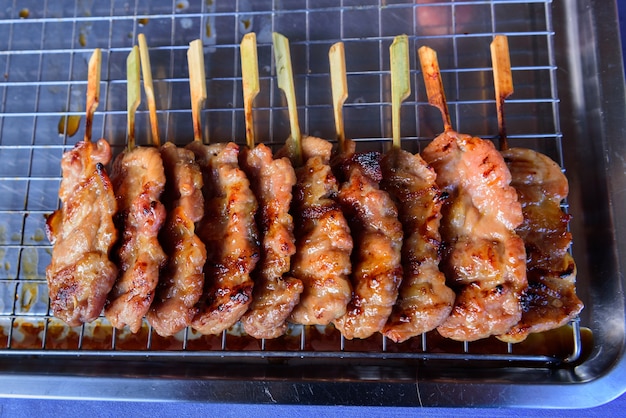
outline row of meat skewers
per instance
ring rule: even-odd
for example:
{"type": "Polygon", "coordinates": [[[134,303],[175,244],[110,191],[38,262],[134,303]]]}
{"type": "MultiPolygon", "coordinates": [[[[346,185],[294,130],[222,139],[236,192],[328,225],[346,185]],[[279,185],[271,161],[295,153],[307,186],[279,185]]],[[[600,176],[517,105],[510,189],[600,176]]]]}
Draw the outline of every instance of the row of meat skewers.
{"type": "MultiPolygon", "coordinates": [[[[390,47],[391,64],[393,147],[385,154],[355,151],[355,143],[345,138],[342,109],[347,93],[343,44],[334,44],[330,51],[332,91],[338,143],[337,150],[326,140],[300,135],[287,38],[274,33],[277,83],[286,96],[292,133],[276,156],[264,144],[255,144],[252,103],[259,90],[255,36],[248,33],[241,43],[242,71],[247,148],[231,143],[204,144],[199,116],[206,93],[201,41],[193,41],[188,52],[194,134],[194,141],[185,147],[160,143],[147,45],[142,34],[128,59],[128,148],[113,161],[110,180],[105,169],[113,155],[104,138],[91,143],[91,121],[99,99],[99,49],[90,59],[85,138],[62,157],[63,176],[59,192],[61,207],[48,218],[48,236],[53,245],[52,261],[46,272],[53,314],[74,327],[95,319],[103,312],[114,327],[139,331],[144,317],[159,335],[170,336],[190,326],[202,334],[218,334],[240,320],[246,333],[257,338],[275,338],[285,333],[288,322],[309,325],[333,324],[346,338],[366,338],[379,331],[397,343],[437,328],[442,336],[465,342],[493,336],[508,342],[520,342],[530,333],[559,327],[578,315],[583,306],[575,292],[575,264],[568,251],[572,239],[567,227],[570,217],[561,210],[560,203],[567,195],[567,180],[555,162],[535,151],[519,148],[497,150],[490,141],[455,132],[451,126],[435,52],[423,46],[419,54],[430,103],[441,109],[445,130],[418,155],[400,149],[400,104],[410,93],[407,37],[399,35],[390,47]],[[153,147],[134,146],[134,114],[140,102],[140,67],[151,118],[153,147]]],[[[503,101],[513,90],[506,38],[498,35],[492,44],[501,144],[505,144],[503,101]]]]}

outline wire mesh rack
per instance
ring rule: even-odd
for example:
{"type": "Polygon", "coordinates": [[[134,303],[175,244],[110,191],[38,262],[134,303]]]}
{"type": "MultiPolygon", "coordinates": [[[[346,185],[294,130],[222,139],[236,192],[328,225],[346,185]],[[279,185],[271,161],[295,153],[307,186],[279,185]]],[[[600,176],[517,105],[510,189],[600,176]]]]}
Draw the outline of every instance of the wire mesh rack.
{"type": "MultiPolygon", "coordinates": [[[[117,352],[125,355],[287,357],[484,359],[503,362],[520,361],[556,365],[577,359],[581,349],[578,320],[569,327],[514,346],[491,339],[470,344],[446,341],[433,332],[397,345],[379,335],[362,341],[346,341],[334,328],[292,326],[286,336],[273,340],[255,340],[245,335],[238,325],[218,336],[202,336],[189,329],[171,338],[161,338],[145,323],[137,335],[112,329],[105,317],[73,329],[50,315],[45,269],[51,258],[51,247],[45,235],[45,217],[58,207],[61,155],[83,136],[87,62],[94,48],[102,48],[103,58],[100,106],[95,115],[93,134],[108,139],[118,153],[126,139],[126,59],[140,32],[146,35],[150,48],[161,136],[181,146],[193,140],[186,54],[189,42],[200,37],[204,45],[208,98],[202,114],[206,137],[213,141],[245,142],[245,130],[238,44],[245,33],[257,33],[261,89],[254,111],[258,140],[278,148],[290,134],[285,102],[275,80],[271,41],[274,30],[290,38],[299,116],[304,133],[332,139],[334,131],[327,52],[330,46],[341,39],[345,43],[349,93],[344,112],[346,132],[363,149],[386,150],[391,137],[389,46],[396,34],[409,34],[412,94],[402,106],[402,147],[415,153],[443,129],[437,111],[427,104],[416,52],[424,44],[437,50],[453,122],[456,130],[495,140],[497,127],[489,45],[495,34],[508,34],[516,93],[507,103],[507,125],[510,143],[536,149],[562,162],[551,10],[552,1],[479,0],[465,1],[352,0],[116,1],[28,1],[0,1],[0,185],[4,196],[0,200],[0,354],[90,355],[99,356],[117,352]]],[[[137,115],[138,144],[150,143],[148,109],[142,103],[137,115]]]]}

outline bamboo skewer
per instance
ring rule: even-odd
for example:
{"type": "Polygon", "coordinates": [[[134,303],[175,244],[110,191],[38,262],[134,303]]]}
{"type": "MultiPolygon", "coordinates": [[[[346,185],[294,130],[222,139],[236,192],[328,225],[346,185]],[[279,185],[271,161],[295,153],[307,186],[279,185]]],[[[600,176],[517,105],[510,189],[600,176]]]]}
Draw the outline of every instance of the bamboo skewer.
{"type": "Polygon", "coordinates": [[[127,57],[127,144],[128,152],[135,148],[135,121],[136,111],[141,101],[140,78],[139,48],[135,45],[127,57]]]}
{"type": "Polygon", "coordinates": [[[410,95],[410,70],[408,56],[408,39],[407,35],[400,35],[395,37],[390,49],[391,90],[392,92],[392,125],[393,147],[397,149],[401,149],[401,111],[401,103],[410,95]]]}
{"type": "Polygon", "coordinates": [[[519,343],[533,333],[549,331],[563,326],[578,316],[584,305],[576,293],[576,263],[568,250],[571,245],[571,235],[568,236],[569,218],[562,212],[561,202],[569,196],[568,181],[559,164],[546,155],[531,149],[520,147],[509,148],[507,138],[504,108],[505,101],[514,91],[508,41],[505,35],[497,35],[490,45],[493,71],[500,149],[511,175],[511,185],[517,190],[524,220],[522,226],[516,229],[526,248],[533,248],[526,255],[526,270],[529,289],[534,289],[521,299],[526,308],[522,314],[521,320],[506,333],[496,337],[502,341],[509,343],[519,343]],[[558,304],[549,302],[555,295],[559,295],[558,304]],[[545,241],[557,246],[548,251],[545,241]],[[556,236],[561,237],[555,241],[556,236]]]}
{"type": "Polygon", "coordinates": [[[452,131],[452,126],[450,116],[447,105],[436,52],[432,49],[423,45],[418,51],[429,103],[440,110],[444,126],[444,131],[452,131]]]}
{"type": "Polygon", "coordinates": [[[329,55],[331,82],[332,97],[336,134],[340,152],[345,152],[345,134],[343,112],[343,106],[348,96],[347,78],[345,60],[345,51],[343,42],[339,42],[332,45],[329,51],[329,55]]]}
{"type": "MultiPolygon", "coordinates": [[[[187,54],[190,82],[190,87],[192,114],[194,137],[194,141],[203,142],[202,128],[201,123],[201,111],[207,98],[206,81],[204,62],[204,57],[202,41],[198,39],[191,42],[187,54]]],[[[205,142],[209,142],[208,136],[205,142]]]]}
{"type": "Polygon", "coordinates": [[[144,90],[149,111],[153,146],[160,147],[161,143],[160,139],[158,122],[152,75],[150,60],[147,42],[144,34],[139,34],[138,38],[140,58],[144,90]]]}
{"type": "Polygon", "coordinates": [[[100,92],[101,68],[101,64],[102,56],[101,49],[97,48],[94,51],[89,61],[88,68],[88,81],[86,97],[86,122],[84,140],[86,142],[90,142],[92,137],[93,120],[93,116],[99,104],[100,92]]]}
{"type": "Polygon", "coordinates": [[[255,135],[253,115],[253,102],[260,90],[259,80],[256,35],[252,32],[244,36],[240,45],[240,51],[242,70],[242,82],[244,101],[244,108],[246,132],[246,140],[249,148],[253,149],[255,145],[255,135]]]}
{"type": "Polygon", "coordinates": [[[281,34],[273,32],[273,41],[276,71],[277,76],[278,86],[284,93],[286,98],[290,123],[291,137],[295,144],[295,166],[301,166],[303,163],[301,136],[298,117],[291,59],[290,54],[289,42],[287,38],[281,34]]]}
{"type": "Polygon", "coordinates": [[[495,92],[498,124],[500,140],[500,151],[508,150],[508,145],[505,120],[504,115],[504,104],[506,99],[514,92],[508,42],[507,36],[502,35],[497,35],[492,42],[490,46],[493,70],[495,92]]]}

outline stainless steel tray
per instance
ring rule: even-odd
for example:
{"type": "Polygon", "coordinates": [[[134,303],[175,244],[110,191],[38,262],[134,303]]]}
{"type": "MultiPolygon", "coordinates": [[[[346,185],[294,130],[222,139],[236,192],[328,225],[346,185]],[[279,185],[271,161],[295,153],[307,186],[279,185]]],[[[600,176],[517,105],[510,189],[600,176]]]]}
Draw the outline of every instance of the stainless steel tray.
{"type": "MultiPolygon", "coordinates": [[[[0,97],[0,183],[4,192],[0,204],[0,396],[275,403],[429,406],[528,406],[581,407],[601,404],[626,391],[624,281],[620,265],[625,253],[626,159],[624,82],[615,3],[597,0],[479,0],[467,1],[315,0],[97,1],[61,2],[0,1],[0,97]],[[329,138],[333,135],[327,55],[331,43],[345,40],[350,94],[345,110],[347,134],[363,149],[384,150],[391,139],[388,47],[396,34],[410,34],[412,94],[402,107],[403,147],[416,152],[442,129],[436,110],[428,107],[415,50],[427,44],[438,51],[454,125],[460,131],[495,139],[497,129],[489,51],[493,34],[509,34],[516,94],[507,102],[507,118],[511,144],[541,150],[564,165],[572,189],[566,207],[572,214],[573,250],[578,266],[578,291],[586,306],[580,318],[561,330],[533,336],[526,343],[509,345],[490,340],[467,344],[441,340],[435,332],[398,345],[376,336],[365,341],[346,341],[332,329],[292,327],[290,335],[275,341],[257,341],[244,336],[236,326],[219,337],[199,337],[188,329],[175,338],[161,339],[146,325],[137,336],[113,331],[104,318],[84,327],[70,328],[50,316],[44,270],[50,259],[50,247],[44,235],[45,215],[57,208],[61,155],[83,136],[83,123],[74,135],[57,134],[64,116],[81,116],[85,108],[86,62],[94,47],[103,47],[102,100],[95,119],[94,134],[106,137],[119,152],[125,141],[125,59],[139,32],[146,33],[151,50],[162,136],[182,145],[192,140],[186,57],[188,41],[203,38],[209,98],[202,118],[212,141],[244,140],[244,125],[238,50],[240,38],[250,30],[258,33],[262,93],[255,102],[258,139],[278,147],[289,134],[285,104],[275,82],[270,33],[276,30],[290,38],[301,124],[304,132],[329,138]]],[[[144,106],[138,114],[139,143],[147,142],[148,116],[144,106]]]]}

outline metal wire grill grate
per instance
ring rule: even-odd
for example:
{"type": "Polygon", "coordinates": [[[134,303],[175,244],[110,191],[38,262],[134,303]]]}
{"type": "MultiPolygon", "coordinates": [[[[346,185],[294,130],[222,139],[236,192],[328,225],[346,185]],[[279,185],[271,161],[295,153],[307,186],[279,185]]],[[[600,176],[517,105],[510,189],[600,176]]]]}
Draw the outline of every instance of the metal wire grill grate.
{"type": "MultiPolygon", "coordinates": [[[[455,129],[486,138],[496,137],[497,129],[489,44],[496,33],[508,34],[516,93],[507,103],[507,124],[511,145],[529,146],[562,162],[550,0],[521,1],[509,0],[440,1],[376,0],[313,0],[95,1],[0,1],[0,183],[3,193],[0,202],[0,350],[5,354],[30,350],[36,353],[100,353],[104,350],[182,356],[200,352],[239,355],[284,356],[320,355],[344,357],[350,353],[360,356],[462,358],[470,356],[508,360],[534,360],[544,363],[566,361],[579,344],[578,323],[574,323],[573,341],[566,346],[524,344],[513,346],[491,340],[469,344],[449,342],[430,334],[396,345],[379,336],[363,341],[347,341],[331,329],[293,327],[287,337],[262,342],[246,337],[236,326],[220,336],[204,337],[187,330],[173,338],[162,339],[145,324],[138,335],[113,330],[104,318],[75,329],[50,316],[44,270],[50,261],[51,248],[45,236],[45,216],[57,208],[61,155],[84,135],[83,120],[71,130],[84,111],[88,59],[94,47],[103,48],[101,100],[94,122],[93,135],[107,138],[118,152],[124,146],[126,119],[126,58],[139,33],[145,33],[149,43],[162,137],[182,146],[193,139],[186,53],[189,41],[200,37],[204,42],[208,97],[203,116],[206,137],[215,142],[233,140],[243,144],[245,133],[238,45],[245,32],[257,32],[261,93],[254,104],[258,140],[279,147],[289,135],[286,106],[275,82],[270,33],[279,31],[290,39],[300,121],[304,132],[326,138],[334,137],[327,52],[333,42],[344,40],[350,93],[344,112],[347,135],[357,141],[361,149],[385,150],[391,136],[389,48],[395,34],[410,34],[412,94],[402,107],[402,136],[405,149],[416,152],[443,129],[436,110],[428,107],[415,50],[423,44],[437,49],[455,129]]],[[[137,114],[138,144],[149,143],[148,113],[144,103],[137,114]]]]}

